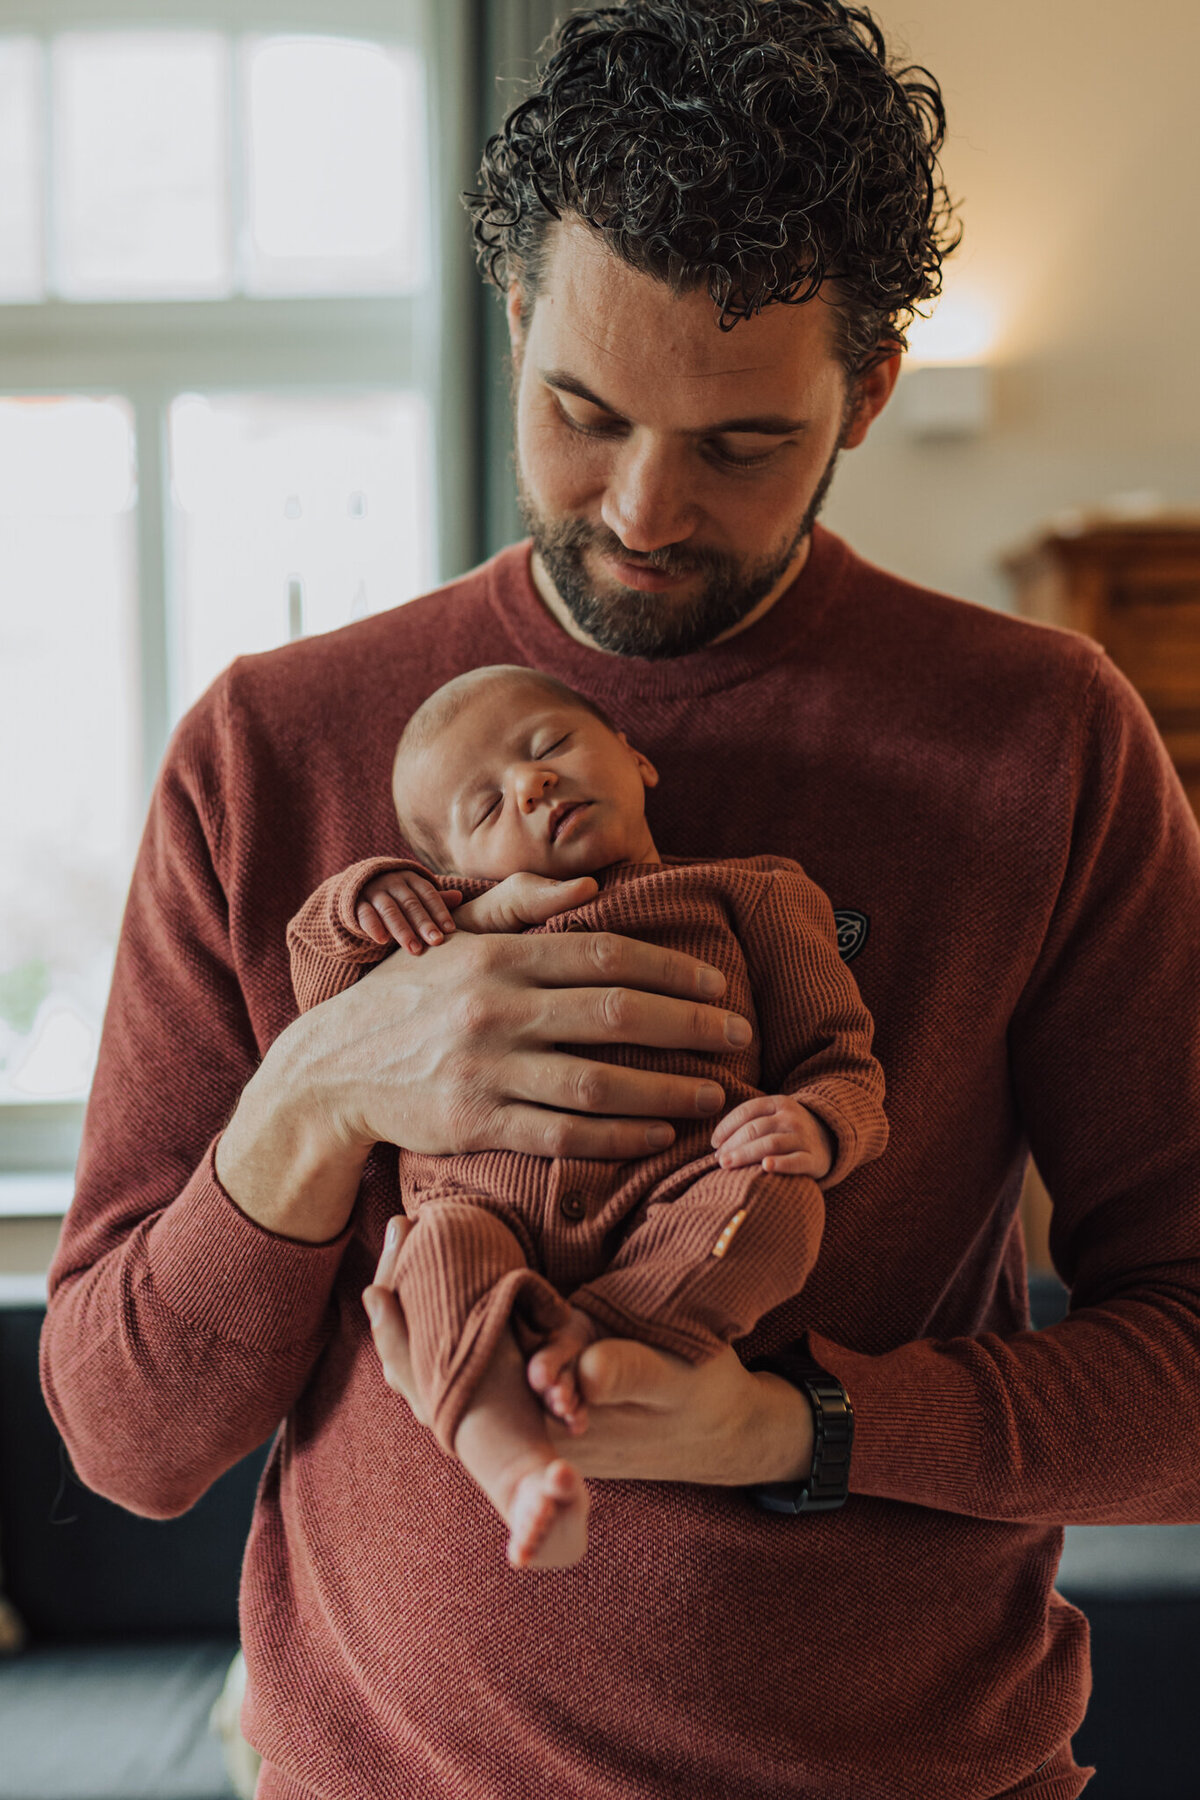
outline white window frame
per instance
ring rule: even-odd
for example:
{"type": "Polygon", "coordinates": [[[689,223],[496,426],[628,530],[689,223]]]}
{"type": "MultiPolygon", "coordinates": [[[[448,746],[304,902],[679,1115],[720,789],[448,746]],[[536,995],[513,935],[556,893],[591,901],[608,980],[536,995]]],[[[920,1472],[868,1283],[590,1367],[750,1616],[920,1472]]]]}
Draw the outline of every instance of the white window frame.
{"type": "MultiPolygon", "coordinates": [[[[0,393],[123,396],[133,408],[139,487],[136,556],[143,794],[147,801],[169,736],[166,426],[168,402],[184,390],[278,392],[416,388],[430,400],[435,442],[435,580],[448,580],[478,560],[476,419],[473,395],[477,288],[468,221],[457,196],[474,181],[480,148],[474,141],[471,0],[0,0],[0,35],[48,39],[65,30],[214,29],[233,37],[256,33],[315,32],[409,46],[421,54],[428,72],[430,286],[417,296],[255,298],[191,301],[46,301],[0,305],[0,393]]],[[[61,1211],[55,1193],[67,1199],[85,1107],[81,1101],[0,1105],[0,1216],[29,1216],[35,1190],[47,1196],[34,1212],[61,1211]],[[63,1179],[30,1183],[29,1176],[56,1174],[63,1179]]]]}

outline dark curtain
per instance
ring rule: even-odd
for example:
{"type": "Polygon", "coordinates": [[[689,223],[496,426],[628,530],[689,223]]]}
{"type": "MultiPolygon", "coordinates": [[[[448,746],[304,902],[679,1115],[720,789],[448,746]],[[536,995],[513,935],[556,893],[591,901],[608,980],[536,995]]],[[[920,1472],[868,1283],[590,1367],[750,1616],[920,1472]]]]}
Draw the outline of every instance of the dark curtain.
{"type": "MultiPolygon", "coordinates": [[[[523,535],[517,512],[513,478],[507,329],[498,292],[480,280],[478,293],[480,364],[476,386],[480,481],[479,542],[481,556],[489,555],[523,535]]],[[[558,19],[573,9],[570,0],[558,5],[552,0],[475,0],[472,41],[476,59],[474,82],[479,153],[508,110],[521,96],[523,82],[532,74],[538,49],[558,19]]]]}

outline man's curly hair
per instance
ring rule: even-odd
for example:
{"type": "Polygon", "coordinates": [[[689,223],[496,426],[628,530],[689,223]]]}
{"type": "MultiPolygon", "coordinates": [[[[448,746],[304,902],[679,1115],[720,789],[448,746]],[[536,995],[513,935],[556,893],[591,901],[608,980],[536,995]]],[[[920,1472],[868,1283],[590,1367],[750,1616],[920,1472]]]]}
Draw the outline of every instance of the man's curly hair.
{"type": "Polygon", "coordinates": [[[841,359],[851,378],[899,346],[918,306],[940,293],[942,260],[960,240],[938,162],[946,121],[939,85],[924,67],[891,65],[882,31],[868,10],[830,0],[630,0],[570,14],[547,41],[529,91],[485,146],[478,192],[465,195],[481,269],[501,291],[516,280],[533,299],[543,278],[548,226],[567,215],[582,219],[628,264],[667,283],[675,293],[707,288],[724,330],[775,302],[804,303],[827,281],[837,282],[841,359]]]}

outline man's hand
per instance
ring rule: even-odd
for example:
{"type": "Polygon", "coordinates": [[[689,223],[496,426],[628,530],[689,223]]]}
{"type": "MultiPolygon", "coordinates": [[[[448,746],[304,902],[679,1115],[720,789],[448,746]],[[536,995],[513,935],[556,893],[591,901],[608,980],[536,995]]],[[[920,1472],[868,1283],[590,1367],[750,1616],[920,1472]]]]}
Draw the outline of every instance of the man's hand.
{"type": "Polygon", "coordinates": [[[303,1015],[289,1031],[303,1038],[303,1068],[313,1104],[323,1111],[340,1141],[368,1146],[380,1141],[431,1154],[506,1148],[544,1156],[628,1160],[667,1146],[675,1136],[668,1119],[719,1114],[725,1094],[711,1081],[590,1061],[557,1046],[620,1043],[693,1049],[717,1055],[747,1040],[749,1023],[700,1000],[723,991],[724,977],[688,956],[604,932],[538,936],[476,935],[459,930],[433,956],[386,958],[349,989],[303,1015]]]}
{"type": "MultiPolygon", "coordinates": [[[[601,1339],[584,1350],[577,1368],[589,1421],[586,1433],[577,1437],[547,1413],[548,1436],[582,1473],[595,1478],[683,1481],[709,1485],[742,1486],[805,1479],[811,1471],[814,1429],[808,1400],[781,1377],[748,1372],[730,1347],[697,1367],[630,1339],[601,1339]]],[[[420,1423],[428,1424],[413,1375],[405,1322],[394,1288],[398,1257],[412,1222],[399,1217],[391,1222],[374,1279],[362,1296],[387,1384],[407,1401],[420,1423]]]]}
{"type": "Polygon", "coordinates": [[[236,1205],[253,1220],[279,1235],[313,1243],[334,1239],[350,1215],[365,1158],[378,1141],[436,1155],[495,1148],[567,1158],[627,1161],[666,1147],[674,1140],[673,1118],[716,1118],[725,1096],[717,1082],[590,1060],[558,1046],[621,1043],[718,1055],[749,1043],[752,1028],[745,1019],[711,1004],[725,992],[723,974],[693,957],[609,932],[486,936],[455,930],[432,956],[388,956],[353,985],[294,1020],[272,1044],[217,1144],[217,1176],[236,1205]]]}
{"type": "Polygon", "coordinates": [[[736,1107],[718,1124],[711,1141],[721,1167],[731,1168],[760,1163],[765,1173],[805,1174],[818,1181],[828,1175],[834,1163],[837,1145],[825,1123],[798,1101],[787,1095],[760,1095],[736,1107]]]}

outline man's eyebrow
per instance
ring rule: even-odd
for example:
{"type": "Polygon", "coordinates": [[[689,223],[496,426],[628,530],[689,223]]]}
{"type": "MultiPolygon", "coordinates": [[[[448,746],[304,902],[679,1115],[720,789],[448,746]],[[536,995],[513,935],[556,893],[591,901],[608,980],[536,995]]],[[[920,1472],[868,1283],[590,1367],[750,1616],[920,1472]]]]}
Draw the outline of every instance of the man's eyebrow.
{"type": "MultiPolygon", "coordinates": [[[[700,438],[719,434],[742,433],[771,436],[785,436],[807,428],[808,420],[789,420],[780,415],[773,414],[720,421],[683,435],[700,438]]],[[[541,373],[541,380],[551,388],[569,393],[610,414],[614,418],[628,423],[617,409],[587,388],[585,384],[565,371],[551,369],[541,373]]]]}

